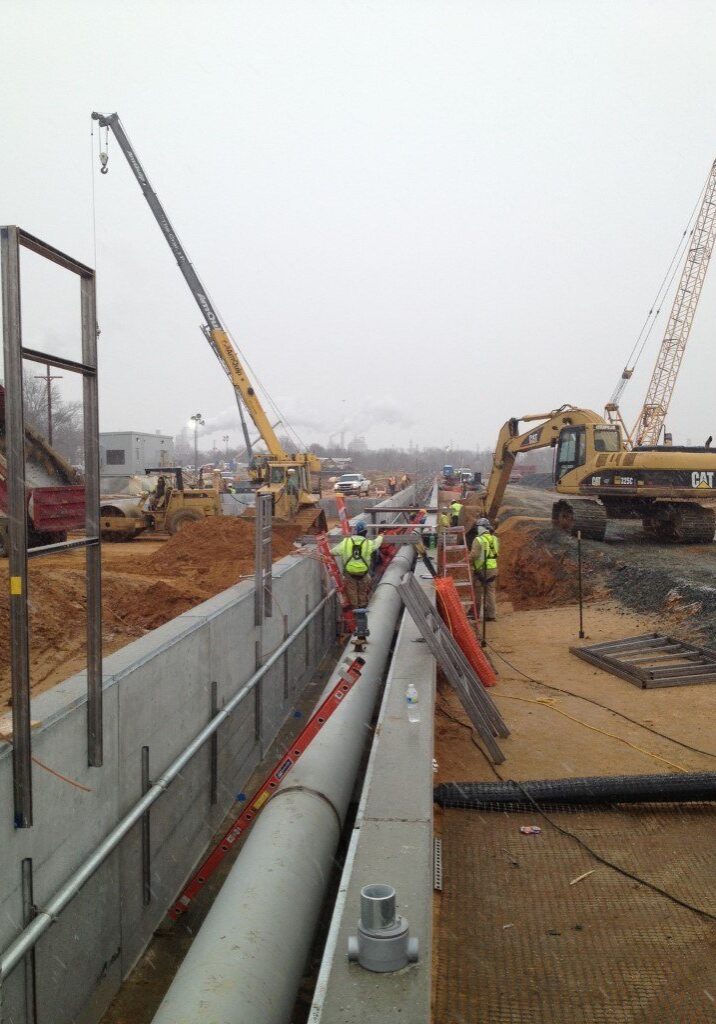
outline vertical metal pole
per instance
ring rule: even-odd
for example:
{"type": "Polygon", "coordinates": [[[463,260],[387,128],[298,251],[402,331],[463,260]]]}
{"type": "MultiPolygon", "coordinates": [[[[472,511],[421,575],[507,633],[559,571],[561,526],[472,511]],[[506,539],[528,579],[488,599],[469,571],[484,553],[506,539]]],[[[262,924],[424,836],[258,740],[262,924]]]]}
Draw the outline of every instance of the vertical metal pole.
{"type": "MultiPolygon", "coordinates": [[[[314,625],[310,624],[304,631],[305,645],[305,663],[308,668],[310,660],[310,632],[314,625]]],[[[308,617],[310,610],[308,593],[305,596],[305,616],[308,617]]]]}
{"type": "MultiPolygon", "coordinates": [[[[35,949],[34,945],[26,954],[24,959],[25,981],[25,1018],[26,1024],[37,1024],[36,973],[35,949]]],[[[21,874],[23,913],[23,927],[28,927],[36,915],[36,908],[34,904],[32,858],[24,858],[21,863],[21,874]]]]}
{"type": "Polygon", "coordinates": [[[487,620],[486,613],[486,591],[487,583],[485,578],[483,577],[482,582],[482,632],[481,647],[484,648],[487,646],[486,631],[486,624],[487,620]]]}
{"type": "MultiPolygon", "coordinates": [[[[287,700],[289,696],[289,682],[288,659],[288,649],[283,656],[283,673],[284,677],[283,694],[284,700],[287,700]]],[[[283,614],[283,640],[285,641],[288,636],[288,614],[283,614]]]]}
{"type": "MultiPolygon", "coordinates": [[[[218,798],[218,732],[214,732],[211,737],[210,742],[210,805],[213,806],[217,804],[218,798]]],[[[213,719],[219,711],[218,700],[218,683],[215,681],[211,681],[211,718],[213,719]]]]}
{"type": "Polygon", "coordinates": [[[23,369],[18,230],[15,226],[2,227],[0,235],[0,262],[2,281],[5,401],[5,431],[6,439],[10,625],[13,746],[14,825],[20,829],[33,824],[32,801],[30,694],[27,590],[27,553],[28,531],[26,503],[23,400],[23,369]]]}
{"type": "MultiPolygon", "coordinates": [[[[151,886],[151,850],[150,813],[148,809],[143,815],[141,821],[142,886],[143,894],[143,905],[148,906],[151,902],[152,897],[151,886]]],[[[149,774],[149,747],[144,745],[141,749],[141,777],[142,795],[147,793],[151,785],[149,774]]]]}
{"type": "MultiPolygon", "coordinates": [[[[101,562],[99,506],[100,502],[99,489],[98,382],[96,373],[83,375],[85,514],[85,527],[87,538],[97,538],[97,542],[86,548],[87,705],[88,765],[96,768],[103,764],[102,648],[101,562]]],[[[97,335],[94,275],[81,278],[82,361],[88,366],[97,367],[97,335]]]]}
{"type": "Polygon", "coordinates": [[[577,530],[577,537],[578,573],[578,590],[579,612],[579,638],[582,639],[585,637],[583,626],[583,597],[582,574],[582,541],[581,530],[577,530]]]}

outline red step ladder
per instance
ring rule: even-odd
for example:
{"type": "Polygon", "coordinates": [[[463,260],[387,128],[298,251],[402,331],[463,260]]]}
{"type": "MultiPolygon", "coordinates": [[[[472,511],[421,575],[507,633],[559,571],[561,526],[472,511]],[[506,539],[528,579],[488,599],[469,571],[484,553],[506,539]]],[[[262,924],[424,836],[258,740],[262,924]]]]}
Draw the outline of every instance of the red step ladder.
{"type": "Polygon", "coordinates": [[[340,705],[359,678],[364,664],[364,658],[357,657],[343,667],[340,679],[312,716],[292,745],[277,762],[272,771],[222,838],[205,859],[184,889],[168,914],[175,921],[183,913],[232,848],[237,839],[249,829],[262,809],[318,733],[340,705]]]}
{"type": "Polygon", "coordinates": [[[352,606],[349,601],[346,593],[344,577],[331,552],[327,534],[319,534],[316,539],[317,547],[321,559],[338,593],[341,606],[344,632],[351,636],[355,631],[355,618],[352,606]]]}
{"type": "Polygon", "coordinates": [[[472,614],[476,623],[478,619],[478,611],[474,588],[473,575],[470,563],[464,527],[460,526],[444,527],[440,534],[439,545],[439,560],[440,576],[453,580],[462,606],[467,614],[472,614]]]}

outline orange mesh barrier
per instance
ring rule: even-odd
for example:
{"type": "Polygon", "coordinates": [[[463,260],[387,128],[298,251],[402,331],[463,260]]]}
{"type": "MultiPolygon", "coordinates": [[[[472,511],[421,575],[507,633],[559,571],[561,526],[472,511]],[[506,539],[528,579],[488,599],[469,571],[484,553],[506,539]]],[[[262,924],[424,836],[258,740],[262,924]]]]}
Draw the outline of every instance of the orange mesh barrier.
{"type": "Polygon", "coordinates": [[[496,686],[497,680],[494,670],[482,650],[461,603],[453,580],[448,577],[434,579],[438,603],[438,609],[451,634],[485,687],[496,686]]]}

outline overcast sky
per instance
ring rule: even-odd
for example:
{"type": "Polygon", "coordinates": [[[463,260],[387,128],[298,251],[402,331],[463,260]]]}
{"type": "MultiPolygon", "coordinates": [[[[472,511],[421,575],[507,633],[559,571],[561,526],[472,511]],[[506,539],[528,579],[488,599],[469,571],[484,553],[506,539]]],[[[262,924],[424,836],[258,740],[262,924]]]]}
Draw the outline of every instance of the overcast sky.
{"type": "MultiPolygon", "coordinates": [[[[245,357],[306,442],[323,441],[336,429],[365,435],[369,444],[492,444],[504,419],[570,402],[601,410],[618,377],[716,154],[716,4],[694,0],[666,2],[378,0],[202,0],[1,0],[0,223],[15,223],[98,268],[101,429],[179,431],[196,410],[205,415],[208,437],[239,436],[232,389],[199,331],[198,311],[117,144],[110,138],[109,174],[100,177],[90,135],[90,111],[117,111],[192,260],[245,357]],[[92,225],[92,173],[96,198],[96,243],[92,225]]],[[[710,385],[716,373],[716,266],[707,279],[669,419],[676,440],[700,442],[716,428],[710,385]]],[[[23,297],[26,343],[70,350],[75,293],[56,271],[41,273],[30,258],[23,297]]],[[[623,402],[630,423],[641,405],[662,331],[656,330],[623,402]]]]}

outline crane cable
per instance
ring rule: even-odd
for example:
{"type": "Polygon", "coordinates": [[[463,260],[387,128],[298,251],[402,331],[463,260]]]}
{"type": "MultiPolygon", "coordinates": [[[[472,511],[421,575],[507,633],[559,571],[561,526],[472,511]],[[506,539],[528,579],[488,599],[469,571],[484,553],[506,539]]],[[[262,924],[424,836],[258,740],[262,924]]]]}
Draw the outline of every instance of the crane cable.
{"type": "Polygon", "coordinates": [[[625,364],[625,369],[612,397],[612,403],[617,404],[627,380],[630,378],[639,361],[661,311],[661,306],[672,285],[689,240],[695,229],[695,220],[697,212],[701,207],[711,173],[709,168],[709,173],[689,217],[687,224],[682,234],[640,331],[625,364]]]}

